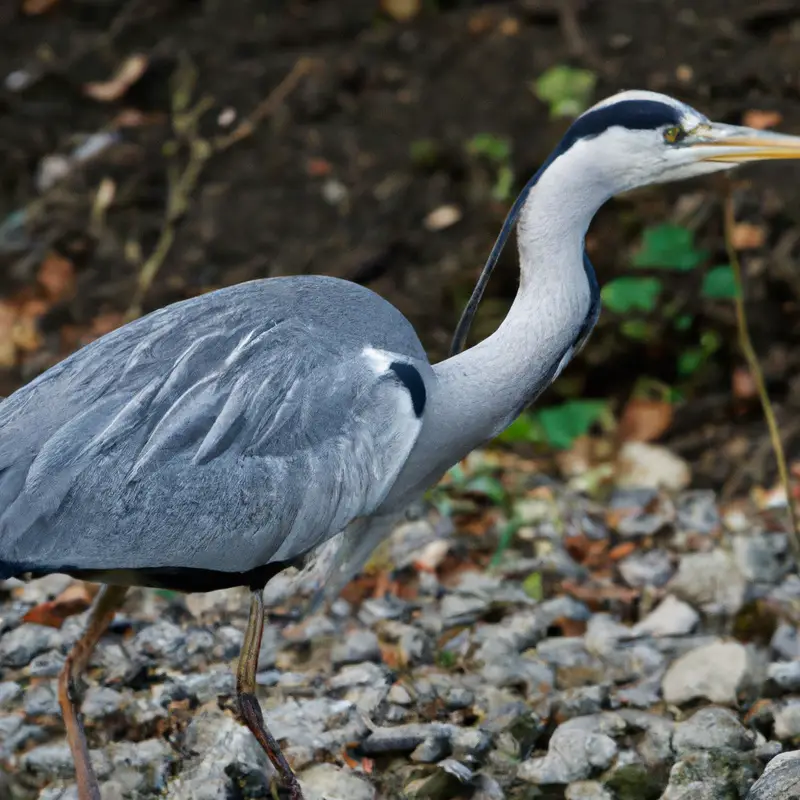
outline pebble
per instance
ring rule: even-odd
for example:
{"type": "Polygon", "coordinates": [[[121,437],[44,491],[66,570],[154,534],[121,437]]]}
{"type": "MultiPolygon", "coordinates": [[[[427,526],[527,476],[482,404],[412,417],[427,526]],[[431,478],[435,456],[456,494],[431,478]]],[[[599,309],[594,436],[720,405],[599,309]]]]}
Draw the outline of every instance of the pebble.
{"type": "Polygon", "coordinates": [[[10,707],[16,700],[22,696],[23,690],[19,683],[12,681],[0,682],[0,708],[10,707]]]}
{"type": "Polygon", "coordinates": [[[517,773],[519,779],[538,785],[561,785],[589,778],[594,773],[606,769],[612,762],[617,753],[618,748],[613,739],[603,733],[590,733],[580,728],[568,728],[561,724],[555,731],[550,740],[547,753],[544,757],[526,760],[520,764],[517,773]]]}
{"type": "Polygon", "coordinates": [[[777,755],[769,762],[760,778],[755,782],[746,796],[746,800],[776,800],[780,798],[789,799],[800,795],[800,750],[777,755]]]}
{"type": "Polygon", "coordinates": [[[770,646],[780,658],[791,660],[800,658],[800,638],[797,627],[784,622],[782,622],[777,627],[770,643],[770,646]]]}
{"type": "Polygon", "coordinates": [[[698,711],[688,719],[675,725],[673,737],[673,749],[679,755],[696,750],[711,750],[725,748],[741,751],[753,750],[755,743],[755,738],[752,732],[745,729],[733,712],[726,708],[708,707],[698,711]]]}
{"type": "Polygon", "coordinates": [[[88,719],[98,720],[116,713],[122,710],[123,706],[130,702],[130,696],[108,687],[90,686],[85,695],[81,708],[82,714],[88,719]]]}
{"type": "Polygon", "coordinates": [[[298,777],[306,800],[374,800],[376,794],[375,789],[366,778],[353,773],[353,771],[330,764],[317,764],[302,772],[298,777]]]}
{"type": "Polygon", "coordinates": [[[623,444],[618,454],[616,472],[616,482],[619,487],[628,487],[679,490],[686,488],[691,480],[691,472],[687,462],[663,446],[644,442],[630,441],[623,444]]]}
{"type": "Polygon", "coordinates": [[[660,800],[728,800],[745,796],[748,790],[760,773],[761,767],[752,753],[741,754],[730,750],[721,750],[713,751],[705,750],[688,753],[673,765],[670,771],[668,784],[660,800]]]}
{"type": "Polygon", "coordinates": [[[58,631],[50,627],[30,623],[26,623],[0,637],[0,667],[19,668],[27,666],[36,656],[52,648],[56,644],[58,637],[58,631]]]}
{"type": "Polygon", "coordinates": [[[768,666],[767,671],[767,677],[772,687],[779,693],[788,693],[800,691],[800,661],[796,660],[794,661],[773,663],[768,666]]]}
{"type": "Polygon", "coordinates": [[[720,529],[721,521],[714,491],[708,490],[689,490],[681,493],[676,500],[676,527],[679,533],[691,533],[705,535],[713,534],[720,529]]]}
{"type": "Polygon", "coordinates": [[[143,628],[133,639],[130,645],[131,650],[140,653],[161,664],[166,663],[179,670],[182,666],[185,655],[184,646],[186,639],[186,635],[180,627],[169,621],[163,620],[143,628]]]}
{"type": "Polygon", "coordinates": [[[791,567],[791,561],[788,550],[788,540],[785,534],[769,534],[759,533],[755,535],[737,535],[732,537],[733,551],[739,571],[748,579],[755,582],[770,583],[777,583],[781,580],[791,567]]]}
{"type": "Polygon", "coordinates": [[[372,661],[381,662],[381,653],[378,638],[373,631],[366,629],[359,629],[348,633],[344,640],[340,643],[335,645],[332,651],[332,660],[334,665],[346,665],[372,661]]]}
{"type": "MultiPolygon", "coordinates": [[[[33,775],[47,779],[70,778],[74,776],[74,764],[69,747],[65,744],[43,745],[29,750],[20,757],[19,762],[22,770],[33,775]]],[[[103,751],[90,750],[90,759],[98,779],[103,780],[109,776],[112,769],[111,764],[107,756],[103,751]]]]}
{"type": "Polygon", "coordinates": [[[565,791],[564,796],[565,800],[615,800],[615,796],[602,783],[595,781],[576,781],[568,785],[565,791]]]}
{"type": "Polygon", "coordinates": [[[636,635],[648,635],[659,637],[684,635],[693,632],[700,620],[700,616],[691,605],[678,599],[673,595],[667,595],[661,603],[649,614],[632,628],[632,632],[636,635]]]}
{"type": "Polygon", "coordinates": [[[57,681],[49,681],[31,687],[26,693],[24,707],[27,717],[50,716],[60,716],[61,714],[57,693],[57,681]]]}
{"type": "Polygon", "coordinates": [[[667,550],[661,549],[656,549],[642,552],[637,551],[619,562],[619,568],[621,576],[629,586],[637,588],[647,586],[660,587],[666,584],[674,572],[671,558],[667,550]]]}
{"type": "Polygon", "coordinates": [[[786,741],[791,741],[800,736],[800,699],[793,699],[788,701],[779,709],[775,715],[774,726],[774,734],[776,738],[786,741]]]}
{"type": "Polygon", "coordinates": [[[61,671],[65,661],[65,655],[56,650],[50,650],[35,657],[29,664],[27,668],[27,674],[31,677],[43,678],[44,677],[57,677],[61,671]]]}
{"type": "Polygon", "coordinates": [[[739,570],[732,556],[720,548],[706,552],[684,554],[681,558],[677,573],[667,585],[667,589],[681,599],[710,613],[735,614],[743,605],[747,581],[739,570]]]}
{"type": "Polygon", "coordinates": [[[662,690],[665,701],[670,704],[681,705],[695,699],[704,698],[713,703],[725,705],[736,705],[738,692],[752,680],[751,664],[746,647],[736,642],[719,641],[690,651],[673,662],[666,671],[662,683],[662,690]]]}

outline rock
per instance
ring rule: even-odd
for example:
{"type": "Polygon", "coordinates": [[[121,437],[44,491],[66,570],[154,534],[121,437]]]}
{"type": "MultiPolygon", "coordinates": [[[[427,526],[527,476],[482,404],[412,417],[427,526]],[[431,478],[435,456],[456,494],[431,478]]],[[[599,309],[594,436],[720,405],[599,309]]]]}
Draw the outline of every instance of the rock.
{"type": "Polygon", "coordinates": [[[347,665],[335,675],[329,679],[328,686],[332,689],[340,689],[361,686],[388,687],[389,681],[388,673],[385,667],[369,662],[347,665]]]}
{"type": "Polygon", "coordinates": [[[612,762],[617,753],[617,745],[610,737],[600,733],[590,733],[578,727],[568,728],[561,724],[555,731],[549,742],[547,755],[522,762],[519,766],[517,773],[519,779],[538,785],[561,785],[589,778],[594,773],[606,769],[612,762]]]}
{"type": "Polygon", "coordinates": [[[568,784],[564,796],[565,800],[615,800],[614,796],[602,783],[595,781],[579,781],[568,784]]]}
{"type": "Polygon", "coordinates": [[[770,664],[767,669],[767,677],[772,688],[778,693],[787,693],[800,691],[800,661],[796,660],[787,662],[778,662],[770,664]]]}
{"type": "Polygon", "coordinates": [[[704,698],[713,703],[725,705],[736,705],[738,692],[750,685],[753,679],[752,668],[747,649],[737,642],[726,642],[720,641],[690,651],[673,662],[667,670],[662,681],[662,690],[665,702],[679,705],[698,698],[704,698]]]}
{"type": "Polygon", "coordinates": [[[19,599],[21,603],[35,605],[55,598],[75,582],[75,578],[62,574],[54,573],[40,578],[22,583],[19,599]]]}
{"type": "Polygon", "coordinates": [[[553,686],[555,680],[553,670],[540,660],[514,654],[501,661],[492,662],[484,665],[481,669],[481,675],[487,683],[497,687],[518,686],[523,684],[526,688],[526,694],[530,695],[550,690],[553,686]]]}
{"type": "Polygon", "coordinates": [[[184,744],[184,751],[192,754],[187,760],[178,776],[168,782],[167,797],[171,800],[226,800],[236,791],[241,793],[245,786],[252,792],[261,791],[267,797],[269,782],[275,772],[266,754],[248,729],[227,715],[202,713],[194,717],[186,730],[184,744]]]}
{"type": "Polygon", "coordinates": [[[607,705],[609,698],[609,690],[607,685],[596,685],[567,690],[559,694],[554,700],[553,716],[556,721],[561,722],[576,717],[599,713],[607,705]]]}
{"type": "Polygon", "coordinates": [[[710,750],[687,753],[671,768],[668,785],[660,800],[728,800],[745,796],[748,790],[759,774],[761,768],[753,753],[741,754],[728,749],[710,750]]]}
{"type": "Polygon", "coordinates": [[[666,584],[674,571],[669,553],[661,548],[642,552],[638,550],[618,563],[619,570],[622,577],[628,585],[635,588],[648,586],[660,587],[666,584]]]}
{"type": "Polygon", "coordinates": [[[29,623],[25,623],[0,637],[0,667],[19,668],[27,666],[36,656],[57,645],[58,637],[58,631],[50,627],[29,623]]]}
{"type": "Polygon", "coordinates": [[[762,775],[750,789],[745,800],[777,800],[777,798],[784,798],[788,799],[800,795],[800,750],[777,755],[768,763],[762,775]]]}
{"type": "Polygon", "coordinates": [[[335,645],[332,652],[332,660],[335,665],[342,665],[373,661],[381,662],[381,652],[377,636],[371,630],[359,629],[350,632],[341,643],[335,645]]]}
{"type": "MultiPolygon", "coordinates": [[[[222,661],[229,661],[236,658],[240,655],[244,639],[244,632],[236,627],[229,625],[218,627],[213,638],[217,641],[213,649],[213,654],[216,659],[222,661]]],[[[205,649],[207,644],[206,631],[189,631],[186,636],[184,647],[187,653],[192,649],[200,648],[205,649]]]]}
{"type": "Polygon", "coordinates": [[[715,493],[710,490],[689,490],[681,493],[676,501],[676,527],[679,533],[684,533],[708,535],[715,533],[720,528],[721,522],[715,493]]]}
{"type": "Polygon", "coordinates": [[[427,740],[443,738],[450,742],[455,726],[444,723],[415,723],[391,727],[375,727],[361,743],[361,749],[367,755],[379,755],[389,753],[412,752],[420,745],[427,740]]]}
{"type": "Polygon", "coordinates": [[[136,743],[120,742],[113,745],[110,749],[110,756],[113,767],[113,778],[119,789],[115,797],[136,796],[152,792],[159,792],[166,784],[172,759],[175,757],[174,751],[161,739],[148,739],[136,743]]]}
{"type": "Polygon", "coordinates": [[[673,737],[673,749],[679,756],[691,751],[729,748],[738,751],[752,750],[755,745],[755,736],[742,725],[735,714],[727,708],[707,707],[698,711],[690,718],[675,725],[673,737]]]}
{"type": "Polygon", "coordinates": [[[793,740],[800,736],[800,699],[794,699],[789,701],[779,709],[775,715],[774,728],[774,733],[775,737],[781,740],[793,740]]]}
{"type": "Polygon", "coordinates": [[[771,534],[759,533],[755,535],[737,535],[732,538],[734,555],[740,572],[748,579],[752,581],[773,584],[778,584],[791,567],[791,560],[789,556],[788,540],[785,534],[771,534]]]}
{"type": "Polygon", "coordinates": [[[651,488],[655,489],[676,490],[685,489],[690,482],[691,472],[688,463],[663,446],[630,440],[622,446],[617,457],[616,484],[621,487],[651,488]]]}
{"type": "Polygon", "coordinates": [[[101,719],[121,711],[124,705],[130,702],[130,696],[107,687],[99,687],[91,686],[86,693],[81,708],[83,715],[88,719],[101,719]]]}
{"type": "Polygon", "coordinates": [[[388,696],[388,700],[393,703],[404,706],[411,705],[413,701],[411,696],[405,686],[398,682],[391,686],[388,696]]]}
{"type": "Polygon", "coordinates": [[[25,712],[28,717],[49,716],[60,716],[61,713],[57,695],[57,683],[54,681],[48,681],[34,686],[27,691],[24,704],[25,712]]]}
{"type": "Polygon", "coordinates": [[[65,661],[65,655],[56,650],[50,650],[35,657],[28,666],[27,670],[27,674],[31,677],[43,678],[48,677],[57,677],[61,671],[65,661]]]}
{"type": "Polygon", "coordinates": [[[347,743],[361,741],[368,729],[362,715],[354,706],[352,701],[323,697],[299,700],[291,699],[281,705],[265,711],[266,721],[275,738],[280,741],[285,740],[289,746],[289,750],[296,748],[305,748],[314,751],[320,748],[326,748],[333,752],[347,743]]]}
{"type": "Polygon", "coordinates": [[[156,662],[161,666],[168,664],[177,669],[181,669],[185,655],[185,647],[186,635],[180,627],[166,620],[161,620],[142,629],[133,639],[130,644],[130,648],[133,652],[140,653],[156,662]]]}
{"type": "Polygon", "coordinates": [[[474,782],[475,791],[471,796],[471,800],[505,800],[505,795],[499,783],[493,778],[485,773],[481,773],[476,778],[474,782]]]}
{"type": "MultiPolygon", "coordinates": [[[[71,785],[49,786],[41,791],[38,796],[37,800],[80,800],[78,792],[78,788],[76,784],[69,784],[71,785]]],[[[101,788],[101,800],[107,800],[102,795],[102,785],[101,788]]]]}
{"type": "Polygon", "coordinates": [[[367,778],[361,777],[354,773],[349,769],[344,769],[331,764],[317,764],[302,772],[298,777],[306,800],[374,800],[376,793],[375,788],[369,783],[367,778]]]}
{"type": "Polygon", "coordinates": [[[632,632],[637,635],[643,635],[647,634],[658,637],[684,635],[693,631],[700,620],[700,615],[688,604],[671,595],[667,595],[661,603],[646,617],[633,627],[632,632]]]}
{"type": "Polygon", "coordinates": [[[784,659],[791,660],[800,658],[800,637],[796,627],[784,622],[778,625],[773,635],[770,645],[772,649],[776,652],[778,656],[784,659]]]}
{"type": "Polygon", "coordinates": [[[190,593],[183,598],[187,610],[196,618],[227,616],[234,614],[247,607],[249,590],[242,587],[233,588],[201,593],[190,593]]]}
{"type": "Polygon", "coordinates": [[[10,707],[16,700],[20,698],[23,693],[22,687],[17,683],[13,681],[0,682],[0,709],[3,708],[10,707]]]}
{"type": "Polygon", "coordinates": [[[720,548],[708,552],[684,554],[681,558],[677,573],[667,585],[667,589],[678,597],[709,613],[723,613],[733,616],[743,605],[747,581],[737,568],[734,558],[720,548]]]}
{"type": "Polygon", "coordinates": [[[452,593],[445,596],[441,604],[441,612],[445,628],[473,624],[489,609],[490,602],[487,598],[470,595],[452,593]]]}
{"type": "Polygon", "coordinates": [[[163,704],[167,704],[174,699],[180,699],[186,696],[196,699],[200,705],[215,699],[219,696],[230,696],[235,693],[236,677],[228,667],[217,667],[204,672],[175,676],[171,680],[160,687],[160,698],[163,704]]]}
{"type": "MultiPolygon", "coordinates": [[[[20,766],[23,771],[48,780],[74,777],[74,764],[68,745],[58,745],[43,745],[32,749],[23,754],[19,760],[20,766]]],[[[110,761],[104,752],[97,750],[90,750],[90,756],[91,764],[99,780],[109,777],[112,769],[110,761]]]]}

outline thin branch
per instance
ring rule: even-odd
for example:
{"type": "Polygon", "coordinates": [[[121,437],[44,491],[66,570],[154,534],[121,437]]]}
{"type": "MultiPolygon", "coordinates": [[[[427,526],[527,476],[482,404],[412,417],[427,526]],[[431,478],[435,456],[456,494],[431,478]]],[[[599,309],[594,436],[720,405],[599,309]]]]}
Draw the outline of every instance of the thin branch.
{"type": "Polygon", "coordinates": [[[735,213],[732,193],[728,193],[724,207],[725,233],[725,242],[736,286],[735,304],[739,344],[757,388],[764,416],[767,424],[780,478],[786,497],[790,528],[789,537],[796,559],[800,564],[800,531],[782,442],[775,415],[767,390],[762,370],[749,333],[744,297],[741,266],[736,249],[733,244],[733,234],[735,223],[735,213]]]}

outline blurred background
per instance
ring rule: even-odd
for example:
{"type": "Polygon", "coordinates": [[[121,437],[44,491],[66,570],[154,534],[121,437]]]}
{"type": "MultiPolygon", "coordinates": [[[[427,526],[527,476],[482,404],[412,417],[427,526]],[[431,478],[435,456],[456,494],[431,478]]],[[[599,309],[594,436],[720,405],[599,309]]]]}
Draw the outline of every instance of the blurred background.
{"type": "MultiPolygon", "coordinates": [[[[0,396],[7,394],[78,347],[130,319],[171,302],[239,281],[284,274],[325,273],[364,283],[391,300],[411,319],[434,361],[444,357],[459,315],[515,195],[582,109],[619,89],[645,88],[673,94],[716,120],[800,132],[800,2],[697,0],[275,0],[4,0],[0,9],[0,396]]],[[[738,352],[733,297],[736,291],[724,243],[721,201],[735,189],[737,223],[731,235],[742,256],[749,323],[791,457],[796,450],[800,365],[798,303],[800,292],[800,194],[796,169],[762,164],[737,173],[735,186],[726,177],[640,191],[607,204],[595,220],[586,245],[604,288],[604,312],[593,339],[539,405],[504,438],[511,448],[564,451],[586,434],[626,429],[630,438],[662,442],[693,465],[695,484],[732,491],[772,482],[772,458],[754,383],[738,352]]],[[[515,246],[508,246],[490,286],[471,340],[493,331],[513,298],[517,280],[515,246]]]]}

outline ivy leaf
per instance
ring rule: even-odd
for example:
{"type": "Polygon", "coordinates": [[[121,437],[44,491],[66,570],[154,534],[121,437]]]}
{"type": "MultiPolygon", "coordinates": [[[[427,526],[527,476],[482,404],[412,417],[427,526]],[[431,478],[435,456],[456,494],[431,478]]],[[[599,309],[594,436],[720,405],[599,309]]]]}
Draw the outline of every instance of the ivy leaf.
{"type": "Polygon", "coordinates": [[[598,421],[608,408],[606,400],[576,400],[568,401],[558,406],[541,410],[537,415],[544,430],[547,440],[551,446],[561,449],[567,449],[571,446],[575,439],[586,434],[594,423],[598,421]]]}
{"type": "Polygon", "coordinates": [[[556,117],[575,117],[588,108],[597,79],[595,74],[591,71],[565,66],[556,66],[547,70],[532,84],[531,89],[540,100],[548,104],[551,116],[556,117]]]}
{"type": "Polygon", "coordinates": [[[641,248],[633,255],[632,264],[637,267],[669,269],[681,271],[690,271],[700,264],[707,256],[707,251],[695,249],[693,232],[675,224],[664,224],[645,229],[643,233],[641,248]]]}
{"type": "Polygon", "coordinates": [[[705,276],[702,287],[702,294],[706,297],[713,299],[735,299],[739,293],[733,270],[730,265],[723,265],[712,268],[705,276]]]}
{"type": "Polygon", "coordinates": [[[606,284],[601,291],[602,302],[609,310],[619,313],[624,313],[634,310],[638,310],[648,312],[654,309],[663,284],[656,278],[650,277],[619,277],[606,284]]]}

